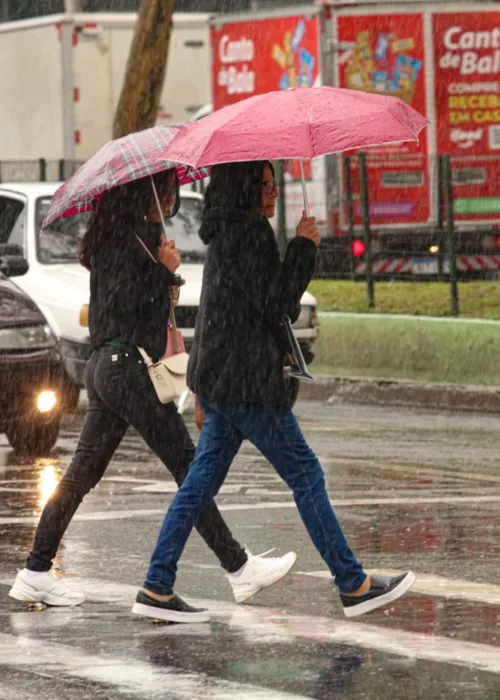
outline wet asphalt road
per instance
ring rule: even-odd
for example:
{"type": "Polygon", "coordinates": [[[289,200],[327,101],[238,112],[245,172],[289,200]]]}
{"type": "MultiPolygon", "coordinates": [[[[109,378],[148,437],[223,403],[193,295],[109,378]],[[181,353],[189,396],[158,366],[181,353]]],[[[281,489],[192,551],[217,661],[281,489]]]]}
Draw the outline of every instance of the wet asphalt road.
{"type": "Polygon", "coordinates": [[[297,409],[304,431],[325,467],[330,496],[355,552],[369,570],[414,570],[418,577],[412,593],[385,610],[347,622],[344,618],[334,588],[299,519],[289,494],[266,461],[247,444],[238,457],[218,501],[237,538],[257,553],[276,547],[280,554],[292,548],[299,553],[294,571],[281,583],[257,596],[251,605],[238,606],[232,601],[230,588],[212,553],[194,532],[181,561],[178,592],[213,609],[214,620],[207,625],[163,626],[132,617],[129,610],[145,571],[164,512],[174,493],[173,481],[136,435],[129,432],[100,486],[85,499],[64,540],[56,565],[87,591],[90,601],[80,608],[34,612],[7,597],[8,586],[27,551],[43,503],[70,460],[78,433],[78,422],[64,430],[53,454],[35,462],[18,458],[0,435],[0,699],[120,698],[233,700],[365,699],[500,700],[500,459],[498,450],[500,417],[301,403],[297,409]]]}

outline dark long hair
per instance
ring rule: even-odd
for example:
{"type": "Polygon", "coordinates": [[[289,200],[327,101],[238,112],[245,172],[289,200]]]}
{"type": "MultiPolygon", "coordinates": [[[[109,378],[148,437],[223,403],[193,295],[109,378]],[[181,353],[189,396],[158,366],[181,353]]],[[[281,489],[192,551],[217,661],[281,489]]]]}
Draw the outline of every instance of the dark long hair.
{"type": "MultiPolygon", "coordinates": [[[[87,230],[82,240],[79,257],[80,263],[90,271],[92,256],[99,251],[104,237],[109,244],[124,245],[123,236],[127,233],[139,235],[151,251],[155,252],[159,246],[162,228],[146,223],[150,212],[156,204],[150,176],[142,178],[111,189],[103,193],[91,216],[87,230]]],[[[170,217],[174,216],[178,211],[180,200],[177,174],[175,168],[155,174],[152,176],[160,201],[167,190],[174,190],[176,195],[176,201],[170,217]]]]}
{"type": "Polygon", "coordinates": [[[249,212],[254,212],[260,209],[262,200],[262,179],[263,171],[266,166],[270,168],[274,176],[274,167],[270,161],[253,161],[251,162],[238,162],[215,165],[211,168],[210,181],[205,198],[205,211],[214,208],[239,209],[249,212]]]}

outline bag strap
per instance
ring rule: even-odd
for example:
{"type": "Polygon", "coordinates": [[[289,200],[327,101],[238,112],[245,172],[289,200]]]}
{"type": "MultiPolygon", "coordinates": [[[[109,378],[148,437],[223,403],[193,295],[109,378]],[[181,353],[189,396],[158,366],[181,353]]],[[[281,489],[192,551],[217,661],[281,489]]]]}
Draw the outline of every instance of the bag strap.
{"type": "Polygon", "coordinates": [[[174,344],[175,353],[177,354],[181,353],[181,348],[179,343],[177,327],[174,308],[171,304],[170,308],[170,312],[169,316],[172,327],[173,338],[174,344]]]}
{"type": "MultiPolygon", "coordinates": [[[[169,316],[172,327],[174,341],[174,345],[175,353],[179,354],[181,351],[177,335],[177,328],[175,316],[175,311],[171,303],[169,316]]],[[[149,249],[138,235],[134,233],[135,236],[146,252],[156,264],[158,262],[157,260],[153,255],[149,249]]],[[[152,364],[151,360],[144,351],[142,348],[138,348],[139,351],[148,365],[151,366],[152,364]],[[149,365],[146,359],[147,357],[150,363],[149,365]]]]}
{"type": "Polygon", "coordinates": [[[135,233],[134,234],[134,235],[151,259],[156,263],[158,263],[157,259],[154,256],[141,238],[135,233]]]}
{"type": "Polygon", "coordinates": [[[155,366],[152,360],[142,347],[137,346],[137,349],[142,357],[148,368],[155,366]]]}

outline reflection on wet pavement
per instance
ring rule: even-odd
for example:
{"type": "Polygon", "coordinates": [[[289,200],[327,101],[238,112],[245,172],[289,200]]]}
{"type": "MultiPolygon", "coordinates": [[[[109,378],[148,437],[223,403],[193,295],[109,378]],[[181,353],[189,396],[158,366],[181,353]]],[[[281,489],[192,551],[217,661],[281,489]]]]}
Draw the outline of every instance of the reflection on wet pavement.
{"type": "Polygon", "coordinates": [[[41,512],[54,491],[60,479],[60,476],[55,466],[52,462],[50,462],[40,465],[40,468],[38,480],[39,502],[39,508],[41,512]]]}
{"type": "Polygon", "coordinates": [[[85,499],[65,538],[56,562],[90,598],[81,609],[34,612],[7,597],[8,585],[30,547],[37,518],[70,461],[79,426],[66,428],[52,455],[34,463],[14,455],[0,436],[0,653],[2,676],[0,698],[62,697],[66,692],[77,698],[180,698],[289,700],[293,698],[395,700],[401,698],[491,700],[500,697],[500,475],[497,441],[499,420],[493,417],[303,404],[298,408],[304,431],[323,463],[331,499],[353,548],[369,570],[398,571],[411,567],[418,575],[413,591],[402,600],[355,622],[344,620],[331,578],[310,543],[288,491],[263,458],[245,444],[217,501],[237,538],[257,552],[276,546],[280,553],[292,548],[299,554],[295,570],[280,584],[260,594],[251,605],[236,606],[216,560],[196,534],[189,541],[179,571],[179,591],[214,610],[214,619],[209,625],[157,626],[130,616],[130,606],[143,577],[164,511],[176,489],[170,477],[133,432],[126,437],[101,484],[85,499]]]}

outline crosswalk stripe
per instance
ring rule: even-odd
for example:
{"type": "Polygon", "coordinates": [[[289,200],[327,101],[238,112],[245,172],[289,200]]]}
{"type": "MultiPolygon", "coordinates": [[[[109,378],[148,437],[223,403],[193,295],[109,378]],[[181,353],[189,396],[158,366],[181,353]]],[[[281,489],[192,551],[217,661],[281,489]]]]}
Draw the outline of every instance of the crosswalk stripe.
{"type": "MultiPolygon", "coordinates": [[[[372,649],[385,653],[414,660],[431,661],[467,667],[500,674],[500,655],[498,647],[440,636],[411,632],[404,630],[351,621],[337,621],[330,618],[307,615],[289,614],[280,610],[238,605],[221,601],[196,599],[194,604],[209,608],[213,616],[231,628],[235,628],[251,643],[268,642],[289,642],[298,637],[372,649]]],[[[113,603],[119,606],[131,606],[138,587],[99,579],[81,579],[75,578],[70,580],[75,588],[85,591],[89,602],[113,603]]],[[[4,580],[0,582],[6,584],[11,583],[4,580]]]]}
{"type": "MultiPolygon", "coordinates": [[[[489,495],[487,496],[450,496],[426,497],[418,496],[386,498],[362,498],[340,499],[331,499],[330,501],[333,507],[337,508],[354,506],[405,505],[471,503],[500,503],[500,495],[489,495]]],[[[265,502],[241,504],[223,504],[219,505],[220,511],[295,508],[297,507],[293,501],[284,501],[282,502],[265,502]]],[[[286,490],[283,495],[288,495],[286,490]]]]}
{"type": "MultiPolygon", "coordinates": [[[[102,521],[126,519],[137,517],[158,516],[165,516],[166,508],[161,509],[147,509],[115,510],[99,511],[84,513],[78,513],[73,517],[72,521],[102,521]]],[[[39,516],[14,516],[12,517],[0,517],[0,525],[11,524],[36,524],[39,520],[39,516]]]]}
{"type": "MultiPolygon", "coordinates": [[[[500,495],[478,496],[404,497],[382,498],[331,499],[332,506],[336,508],[359,506],[415,505],[430,504],[500,503],[500,495]]],[[[102,511],[83,513],[78,513],[74,516],[73,521],[100,521],[124,519],[149,516],[164,515],[167,508],[161,509],[146,509],[102,511]]],[[[286,490],[283,494],[288,499],[281,502],[271,502],[224,504],[219,504],[219,510],[224,512],[229,511],[261,510],[274,509],[297,508],[286,490]]],[[[32,524],[38,522],[39,516],[8,516],[0,518],[0,525],[15,524],[32,524]]]]}
{"type": "MultiPolygon", "coordinates": [[[[494,605],[500,605],[500,585],[485,583],[479,583],[458,579],[452,579],[435,575],[420,574],[416,572],[416,580],[412,587],[410,592],[439,598],[464,600],[494,605]]],[[[300,575],[330,580],[332,577],[329,571],[324,570],[310,572],[300,571],[294,573],[300,575]]],[[[402,571],[378,569],[368,571],[372,574],[393,575],[401,573],[402,571]]]]}
{"type": "Polygon", "coordinates": [[[217,678],[204,673],[183,671],[176,667],[159,667],[134,658],[89,654],[76,647],[31,638],[0,633],[0,664],[32,671],[42,670],[44,676],[58,677],[62,676],[71,677],[113,686],[125,693],[133,693],[147,698],[156,697],[164,697],[166,690],[171,700],[186,700],[199,697],[201,691],[213,700],[233,700],[238,697],[244,700],[307,700],[303,696],[217,678]]]}

